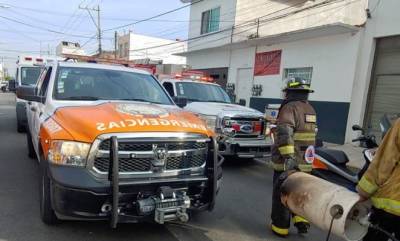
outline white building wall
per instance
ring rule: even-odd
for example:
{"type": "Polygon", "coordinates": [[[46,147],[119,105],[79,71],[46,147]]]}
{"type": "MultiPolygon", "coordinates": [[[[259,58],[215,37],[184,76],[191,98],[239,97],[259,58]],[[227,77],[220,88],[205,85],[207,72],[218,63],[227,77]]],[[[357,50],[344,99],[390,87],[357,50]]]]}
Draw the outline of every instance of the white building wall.
{"type": "Polygon", "coordinates": [[[194,40],[188,42],[188,48],[190,51],[198,49],[207,48],[218,46],[230,43],[230,38],[232,31],[231,29],[234,24],[235,20],[236,8],[236,0],[207,0],[195,4],[191,6],[190,13],[189,38],[194,40]],[[220,20],[219,31],[212,33],[201,35],[201,21],[203,12],[217,7],[220,7],[220,20]],[[199,39],[192,39],[197,38],[199,39]]]}
{"type": "MultiPolygon", "coordinates": [[[[316,91],[310,97],[311,100],[319,101],[340,102],[350,102],[351,98],[353,81],[355,74],[356,61],[358,50],[358,44],[360,40],[360,34],[341,34],[324,37],[310,39],[267,46],[257,46],[257,52],[266,52],[276,50],[282,50],[280,74],[278,75],[254,76],[254,83],[263,85],[262,97],[267,98],[281,98],[281,89],[283,86],[283,77],[285,68],[313,67],[312,80],[312,88],[316,91]]],[[[235,83],[236,79],[236,69],[249,67],[254,68],[255,54],[255,47],[251,47],[244,49],[236,49],[232,51],[231,65],[228,78],[228,82],[235,83]]]]}
{"type": "Polygon", "coordinates": [[[280,1],[272,0],[268,1],[262,0],[237,0],[237,9],[235,21],[234,42],[246,40],[250,35],[258,33],[259,37],[274,35],[337,23],[352,25],[360,25],[364,23],[366,18],[365,10],[367,0],[344,0],[340,1],[334,0],[329,1],[323,0],[315,0],[311,1],[299,0],[280,1]]]}
{"type": "Polygon", "coordinates": [[[214,49],[212,50],[202,50],[202,51],[189,54],[187,57],[188,60],[187,63],[192,69],[200,69],[217,68],[228,67],[230,62],[230,55],[228,50],[220,49],[214,49]]]}
{"type": "Polygon", "coordinates": [[[352,102],[350,108],[347,131],[346,140],[349,141],[358,134],[351,131],[351,125],[357,123],[363,124],[364,120],[368,95],[375,52],[376,38],[396,35],[400,35],[400,29],[399,25],[400,21],[400,15],[398,11],[400,8],[400,2],[396,0],[386,0],[382,1],[376,0],[369,0],[369,8],[371,11],[371,18],[367,20],[367,22],[363,31],[363,40],[360,45],[360,51],[358,57],[358,62],[352,94],[352,102]]]}
{"type": "Polygon", "coordinates": [[[144,59],[148,58],[152,60],[162,60],[164,64],[186,64],[186,57],[179,56],[173,55],[174,53],[183,52],[187,50],[187,46],[186,42],[180,42],[173,40],[159,38],[142,35],[130,33],[129,42],[129,60],[144,59]]]}
{"type": "Polygon", "coordinates": [[[250,35],[254,35],[258,32],[259,37],[274,35],[337,23],[352,25],[361,25],[365,22],[366,16],[365,11],[368,0],[343,0],[339,1],[335,0],[315,0],[311,1],[301,0],[290,0],[286,1],[266,0],[205,0],[191,6],[190,13],[189,36],[188,50],[191,51],[202,49],[215,47],[228,44],[232,42],[240,42],[248,39],[250,35]],[[201,18],[203,12],[217,7],[220,7],[220,24],[219,31],[212,33],[201,35],[201,18]],[[257,24],[257,19],[261,20],[257,24]]]}

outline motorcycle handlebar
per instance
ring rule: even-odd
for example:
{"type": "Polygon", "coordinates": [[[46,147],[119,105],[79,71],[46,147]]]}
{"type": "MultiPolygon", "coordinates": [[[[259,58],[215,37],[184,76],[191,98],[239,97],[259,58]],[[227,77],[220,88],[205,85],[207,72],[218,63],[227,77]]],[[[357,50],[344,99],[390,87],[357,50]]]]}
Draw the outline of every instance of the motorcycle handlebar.
{"type": "Polygon", "coordinates": [[[352,140],[352,142],[358,142],[356,141],[365,142],[369,139],[371,138],[368,137],[362,136],[358,138],[352,140]]]}

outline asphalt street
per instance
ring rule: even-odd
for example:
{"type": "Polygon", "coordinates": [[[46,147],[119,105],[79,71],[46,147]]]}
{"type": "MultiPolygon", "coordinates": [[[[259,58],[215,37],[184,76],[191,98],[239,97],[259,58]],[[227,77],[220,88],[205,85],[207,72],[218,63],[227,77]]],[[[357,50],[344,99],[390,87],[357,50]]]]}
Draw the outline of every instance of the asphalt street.
{"type": "MultiPolygon", "coordinates": [[[[268,227],[271,201],[272,181],[272,172],[264,162],[260,161],[248,162],[228,161],[223,165],[224,176],[223,185],[218,197],[218,201],[215,210],[211,212],[202,213],[194,217],[188,224],[182,225],[174,224],[162,225],[143,223],[145,224],[120,224],[116,230],[110,229],[107,222],[85,222],[67,221],[55,226],[47,226],[40,221],[39,214],[38,179],[38,166],[36,161],[28,158],[27,153],[25,134],[17,133],[16,127],[14,95],[9,93],[0,93],[0,218],[0,241],[105,241],[128,240],[145,241],[159,240],[184,241],[188,240],[199,241],[227,241],[266,240],[270,241],[287,240],[293,241],[310,240],[314,241],[325,240],[326,232],[313,228],[308,236],[299,236],[293,228],[289,237],[285,239],[274,237],[268,227]]],[[[335,237],[330,240],[340,240],[335,237]]]]}

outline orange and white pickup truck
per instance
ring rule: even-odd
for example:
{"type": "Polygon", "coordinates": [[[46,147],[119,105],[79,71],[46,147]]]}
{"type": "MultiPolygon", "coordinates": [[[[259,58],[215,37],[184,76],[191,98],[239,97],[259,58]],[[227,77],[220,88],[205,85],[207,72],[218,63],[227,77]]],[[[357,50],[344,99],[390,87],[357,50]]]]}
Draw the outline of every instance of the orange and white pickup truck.
{"type": "Polygon", "coordinates": [[[119,66],[70,62],[56,62],[45,67],[35,87],[23,86],[17,89],[18,98],[27,100],[27,116],[28,120],[27,143],[29,156],[39,160],[41,173],[40,203],[41,219],[49,225],[61,220],[110,220],[112,228],[121,222],[134,222],[150,220],[161,223],[174,220],[188,221],[191,211],[213,210],[222,175],[221,165],[222,161],[215,150],[218,150],[213,131],[209,129],[203,121],[193,114],[182,110],[176,106],[165,90],[151,74],[141,70],[119,66]]]}

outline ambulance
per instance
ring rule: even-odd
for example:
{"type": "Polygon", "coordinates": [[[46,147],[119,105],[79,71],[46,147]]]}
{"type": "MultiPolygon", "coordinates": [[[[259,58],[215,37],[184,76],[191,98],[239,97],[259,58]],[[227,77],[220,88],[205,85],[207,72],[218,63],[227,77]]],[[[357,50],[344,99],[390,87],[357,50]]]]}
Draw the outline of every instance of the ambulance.
{"type": "MultiPolygon", "coordinates": [[[[41,69],[47,61],[47,59],[43,57],[37,56],[26,55],[22,55],[18,57],[17,63],[16,76],[15,74],[16,82],[16,89],[20,86],[35,86],[41,71],[41,69]]],[[[16,106],[17,128],[17,132],[24,132],[27,122],[26,115],[26,103],[23,99],[16,98],[16,106]]]]}

